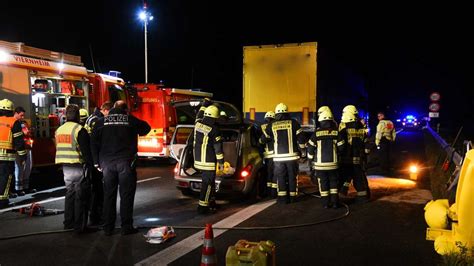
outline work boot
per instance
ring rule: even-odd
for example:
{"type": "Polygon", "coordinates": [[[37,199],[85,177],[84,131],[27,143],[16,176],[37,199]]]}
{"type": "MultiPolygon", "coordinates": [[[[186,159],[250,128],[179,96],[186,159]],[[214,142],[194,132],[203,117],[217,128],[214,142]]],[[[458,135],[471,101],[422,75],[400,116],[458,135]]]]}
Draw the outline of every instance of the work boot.
{"type": "Polygon", "coordinates": [[[209,212],[209,207],[198,205],[197,210],[198,214],[208,214],[209,212]]]}
{"type": "Polygon", "coordinates": [[[355,200],[355,203],[362,204],[367,203],[371,200],[368,197],[364,196],[357,196],[355,200]]]}
{"type": "Polygon", "coordinates": [[[7,199],[5,200],[0,200],[0,208],[5,208],[9,207],[9,200],[7,199]]]}
{"type": "Polygon", "coordinates": [[[338,194],[331,194],[330,197],[330,201],[333,209],[336,209],[340,207],[338,194]]]}
{"type": "Polygon", "coordinates": [[[35,189],[27,189],[26,192],[28,194],[32,194],[37,192],[37,190],[35,189]]]}
{"type": "Polygon", "coordinates": [[[331,205],[333,204],[331,204],[329,196],[323,196],[321,197],[323,204],[323,208],[327,209],[333,206],[331,205]]]}
{"type": "Polygon", "coordinates": [[[129,227],[127,228],[122,228],[121,233],[121,235],[128,235],[137,233],[140,231],[137,228],[133,227],[129,227]]]}
{"type": "Polygon", "coordinates": [[[278,196],[277,199],[277,204],[285,204],[287,203],[287,199],[286,196],[278,196]]]}

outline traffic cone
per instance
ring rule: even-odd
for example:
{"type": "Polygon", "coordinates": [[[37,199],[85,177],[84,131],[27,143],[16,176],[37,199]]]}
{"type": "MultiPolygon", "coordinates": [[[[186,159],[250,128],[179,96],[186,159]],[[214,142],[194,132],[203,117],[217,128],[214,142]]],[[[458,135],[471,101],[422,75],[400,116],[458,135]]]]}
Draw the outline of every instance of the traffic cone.
{"type": "Polygon", "coordinates": [[[217,261],[216,254],[213,242],[213,235],[212,224],[206,224],[205,233],[205,235],[203,241],[202,255],[201,262],[200,266],[215,266],[217,265],[217,261]]]}

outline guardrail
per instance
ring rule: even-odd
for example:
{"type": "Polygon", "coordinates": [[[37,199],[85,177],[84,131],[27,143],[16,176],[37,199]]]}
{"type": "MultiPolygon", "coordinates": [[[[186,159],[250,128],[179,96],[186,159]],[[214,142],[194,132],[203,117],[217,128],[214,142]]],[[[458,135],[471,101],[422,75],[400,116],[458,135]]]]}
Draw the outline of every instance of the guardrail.
{"type": "Polygon", "coordinates": [[[427,130],[440,145],[445,152],[446,152],[448,157],[447,159],[452,162],[458,167],[462,166],[463,156],[456,152],[456,150],[452,147],[435,131],[430,127],[425,125],[424,129],[427,130]]]}

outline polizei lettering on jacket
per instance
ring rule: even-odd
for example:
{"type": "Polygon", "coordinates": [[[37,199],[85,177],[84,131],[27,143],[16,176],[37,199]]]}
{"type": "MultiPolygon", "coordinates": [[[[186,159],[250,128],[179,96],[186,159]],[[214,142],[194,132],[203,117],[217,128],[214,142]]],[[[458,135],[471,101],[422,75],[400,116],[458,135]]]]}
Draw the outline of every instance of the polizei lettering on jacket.
{"type": "Polygon", "coordinates": [[[104,125],[129,125],[129,116],[125,114],[109,114],[109,115],[104,117],[104,125]]]}

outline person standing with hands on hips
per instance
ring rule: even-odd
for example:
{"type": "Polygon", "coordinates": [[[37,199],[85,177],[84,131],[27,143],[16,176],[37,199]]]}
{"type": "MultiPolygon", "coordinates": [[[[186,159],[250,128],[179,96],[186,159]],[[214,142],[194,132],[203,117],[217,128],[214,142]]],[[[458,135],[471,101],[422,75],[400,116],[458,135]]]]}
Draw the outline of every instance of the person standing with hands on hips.
{"type": "Polygon", "coordinates": [[[99,171],[103,171],[104,185],[104,224],[103,229],[106,236],[112,235],[115,228],[117,192],[119,190],[120,196],[121,234],[125,235],[137,233],[138,231],[133,225],[133,209],[137,177],[136,171],[137,149],[137,137],[146,135],[151,129],[148,123],[135,117],[128,113],[128,107],[125,101],[117,101],[109,112],[108,116],[100,118],[96,123],[92,133],[91,146],[94,165],[99,171]]]}

